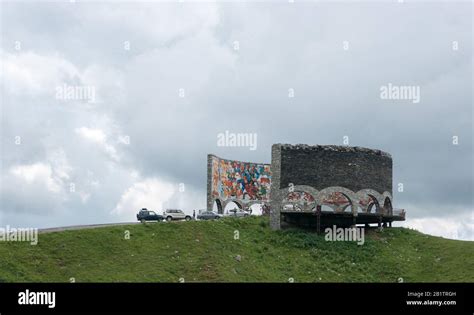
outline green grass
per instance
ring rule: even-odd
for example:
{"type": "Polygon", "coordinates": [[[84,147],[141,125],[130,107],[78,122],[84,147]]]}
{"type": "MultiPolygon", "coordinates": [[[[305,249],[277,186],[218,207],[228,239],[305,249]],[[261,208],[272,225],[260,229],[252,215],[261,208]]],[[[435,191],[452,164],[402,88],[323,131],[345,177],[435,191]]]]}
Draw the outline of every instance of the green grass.
{"type": "Polygon", "coordinates": [[[402,228],[389,228],[382,231],[372,230],[366,232],[364,245],[360,246],[352,242],[327,242],[323,235],[297,230],[273,231],[269,229],[267,219],[259,216],[243,219],[227,219],[211,222],[152,223],[40,234],[38,246],[17,242],[0,242],[0,282],[68,282],[72,277],[77,282],[177,282],[182,278],[186,282],[287,282],[291,277],[296,282],[396,282],[400,277],[405,282],[474,282],[474,242],[450,240],[426,235],[416,231],[402,228]],[[234,239],[235,230],[239,233],[240,239],[234,239]],[[125,239],[126,230],[130,232],[130,239],[125,239]],[[241,261],[235,260],[237,255],[241,255],[241,261]]]}

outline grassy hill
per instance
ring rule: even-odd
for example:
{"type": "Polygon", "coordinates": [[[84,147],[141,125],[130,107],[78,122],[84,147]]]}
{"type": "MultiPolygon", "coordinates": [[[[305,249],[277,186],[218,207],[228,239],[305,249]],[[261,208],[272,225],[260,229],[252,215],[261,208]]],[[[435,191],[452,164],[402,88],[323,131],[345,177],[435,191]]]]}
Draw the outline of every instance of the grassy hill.
{"type": "Polygon", "coordinates": [[[458,241],[425,235],[416,231],[402,228],[389,228],[380,232],[375,230],[366,231],[365,244],[361,246],[351,242],[326,242],[323,235],[296,230],[270,231],[267,218],[252,217],[244,219],[224,219],[213,222],[200,222],[152,223],[39,234],[39,244],[33,247],[28,243],[0,242],[0,282],[68,282],[72,277],[77,282],[178,282],[180,278],[187,282],[287,282],[290,277],[296,282],[396,282],[400,277],[405,282],[474,282],[474,242],[458,241]],[[126,230],[130,231],[130,239],[125,239],[126,230]],[[239,232],[239,239],[234,239],[235,231],[239,232]]]}

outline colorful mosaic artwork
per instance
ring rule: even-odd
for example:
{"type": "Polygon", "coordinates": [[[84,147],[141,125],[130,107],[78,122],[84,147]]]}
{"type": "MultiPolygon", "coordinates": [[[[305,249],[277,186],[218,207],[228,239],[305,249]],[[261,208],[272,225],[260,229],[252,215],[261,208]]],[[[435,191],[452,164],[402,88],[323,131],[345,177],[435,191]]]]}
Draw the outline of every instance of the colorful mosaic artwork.
{"type": "Polygon", "coordinates": [[[310,194],[306,192],[292,191],[294,192],[291,192],[287,195],[286,200],[292,204],[288,204],[284,206],[285,210],[302,211],[312,211],[315,207],[315,201],[314,197],[310,194]]]}
{"type": "Polygon", "coordinates": [[[261,164],[248,163],[236,161],[222,160],[214,157],[212,160],[212,196],[221,200],[234,199],[238,199],[246,201],[257,200],[268,201],[270,193],[271,173],[269,165],[261,164]]]}
{"type": "Polygon", "coordinates": [[[326,197],[323,201],[323,204],[342,205],[349,204],[350,202],[350,200],[343,194],[339,192],[334,192],[326,197]]]}
{"type": "Polygon", "coordinates": [[[314,202],[314,199],[312,195],[308,193],[304,192],[299,192],[295,191],[288,194],[287,199],[288,201],[293,202],[305,202],[309,203],[314,202]]]}

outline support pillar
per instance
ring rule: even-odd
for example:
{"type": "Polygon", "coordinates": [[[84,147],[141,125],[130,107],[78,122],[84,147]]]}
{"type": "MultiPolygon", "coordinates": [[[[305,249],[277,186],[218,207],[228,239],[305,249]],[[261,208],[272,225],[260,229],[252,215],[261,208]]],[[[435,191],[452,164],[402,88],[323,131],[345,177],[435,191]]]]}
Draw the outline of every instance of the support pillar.
{"type": "Polygon", "coordinates": [[[321,217],[320,219],[321,215],[321,206],[319,205],[317,205],[316,216],[317,214],[317,233],[320,234],[320,225],[321,217]]]}

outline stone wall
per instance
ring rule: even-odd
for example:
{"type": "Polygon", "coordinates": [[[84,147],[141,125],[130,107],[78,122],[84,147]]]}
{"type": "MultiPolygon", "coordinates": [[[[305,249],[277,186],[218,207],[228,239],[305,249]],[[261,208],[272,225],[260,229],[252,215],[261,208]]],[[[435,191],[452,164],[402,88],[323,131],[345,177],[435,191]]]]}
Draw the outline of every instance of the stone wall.
{"type": "Polygon", "coordinates": [[[270,223],[272,228],[279,229],[281,225],[281,213],[282,205],[287,199],[288,194],[292,191],[300,191],[311,195],[315,199],[314,206],[328,205],[336,212],[351,211],[353,215],[357,216],[359,211],[369,212],[373,209],[380,215],[391,214],[392,196],[392,160],[391,155],[382,151],[358,147],[334,146],[319,146],[276,144],[272,146],[272,174],[270,223]]]}
{"type": "Polygon", "coordinates": [[[307,185],[319,190],[333,186],[339,186],[344,187],[356,192],[362,189],[370,188],[382,194],[384,191],[392,192],[392,159],[389,154],[381,151],[357,147],[333,146],[281,145],[280,166],[281,173],[280,184],[279,188],[286,188],[291,182],[295,185],[307,185]]]}

